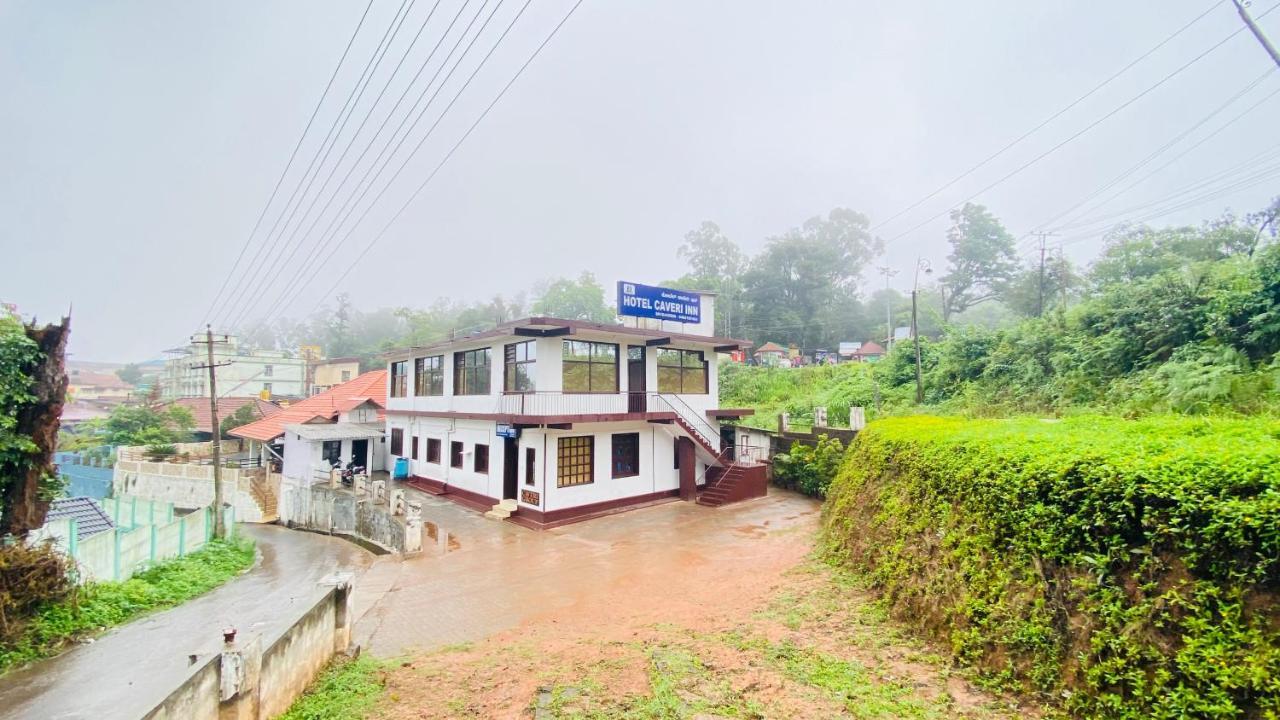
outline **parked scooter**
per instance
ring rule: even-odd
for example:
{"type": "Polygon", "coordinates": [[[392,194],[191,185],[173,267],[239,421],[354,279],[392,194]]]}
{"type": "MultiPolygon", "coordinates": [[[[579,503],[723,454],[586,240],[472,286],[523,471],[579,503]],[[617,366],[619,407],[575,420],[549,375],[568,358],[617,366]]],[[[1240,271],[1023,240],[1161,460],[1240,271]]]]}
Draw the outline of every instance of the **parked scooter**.
{"type": "MultiPolygon", "coordinates": [[[[353,461],[348,463],[341,473],[340,477],[343,485],[350,487],[353,485],[355,475],[360,474],[365,474],[366,467],[360,465],[356,465],[353,461]]],[[[340,463],[334,466],[339,467],[340,463]]]]}

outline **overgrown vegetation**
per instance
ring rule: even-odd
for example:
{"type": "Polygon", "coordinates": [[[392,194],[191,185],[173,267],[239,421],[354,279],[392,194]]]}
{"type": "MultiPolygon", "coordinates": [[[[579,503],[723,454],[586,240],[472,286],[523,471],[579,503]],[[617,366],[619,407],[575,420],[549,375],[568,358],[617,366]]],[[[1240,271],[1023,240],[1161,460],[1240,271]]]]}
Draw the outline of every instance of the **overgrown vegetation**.
{"type": "Polygon", "coordinates": [[[360,720],[375,706],[386,684],[385,669],[388,664],[365,655],[354,658],[339,656],[333,660],[279,720],[360,720]]]}
{"type": "Polygon", "coordinates": [[[229,541],[214,540],[194,553],[161,563],[125,581],[91,583],[60,599],[53,598],[32,610],[31,614],[11,636],[0,640],[0,674],[17,666],[56,654],[70,643],[133,619],[142,614],[178,605],[218,586],[242,572],[253,564],[255,553],[253,543],[246,538],[238,537],[229,541]]]}
{"type": "Polygon", "coordinates": [[[843,443],[837,438],[831,438],[824,434],[819,436],[816,446],[812,447],[795,441],[788,452],[775,455],[773,459],[773,478],[775,483],[782,487],[796,490],[804,494],[820,498],[826,497],[828,488],[835,477],[842,460],[845,450],[843,443]]]}
{"type": "Polygon", "coordinates": [[[887,419],[868,426],[849,452],[824,509],[825,538],[833,558],[864,574],[887,601],[893,615],[948,643],[956,660],[978,667],[990,684],[1041,694],[1079,717],[1138,718],[1275,718],[1280,712],[1280,422],[1267,419],[1148,418],[1140,420],[1085,416],[1061,420],[966,420],[925,417],[887,419]]]}
{"type": "Polygon", "coordinates": [[[10,645],[20,638],[32,616],[45,606],[65,601],[74,595],[75,586],[70,578],[67,558],[48,543],[31,544],[11,543],[0,547],[0,646],[10,645]]]}

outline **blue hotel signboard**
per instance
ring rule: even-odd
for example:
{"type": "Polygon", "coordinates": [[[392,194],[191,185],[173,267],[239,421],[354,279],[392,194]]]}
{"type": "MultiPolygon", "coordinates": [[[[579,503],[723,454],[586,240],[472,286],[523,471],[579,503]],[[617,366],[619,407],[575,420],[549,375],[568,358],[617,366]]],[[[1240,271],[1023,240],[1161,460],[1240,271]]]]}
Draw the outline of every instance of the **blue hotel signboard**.
{"type": "Polygon", "coordinates": [[[697,293],[619,281],[618,286],[617,308],[620,315],[649,318],[695,324],[700,323],[701,298],[697,293]]]}

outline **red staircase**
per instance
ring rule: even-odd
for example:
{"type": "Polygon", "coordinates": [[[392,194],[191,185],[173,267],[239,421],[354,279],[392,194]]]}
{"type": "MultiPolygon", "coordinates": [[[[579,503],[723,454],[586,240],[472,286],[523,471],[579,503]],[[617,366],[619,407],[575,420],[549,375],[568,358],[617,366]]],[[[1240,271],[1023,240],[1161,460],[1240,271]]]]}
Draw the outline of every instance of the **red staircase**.
{"type": "Polygon", "coordinates": [[[706,434],[688,422],[684,417],[677,415],[674,422],[683,429],[688,436],[708,453],[719,461],[721,450],[717,445],[713,443],[711,438],[706,437],[706,434]]]}
{"type": "Polygon", "coordinates": [[[738,501],[765,496],[767,492],[767,479],[765,465],[758,463],[744,463],[732,462],[725,468],[708,468],[708,481],[697,497],[697,503],[704,506],[715,507],[738,501]]]}

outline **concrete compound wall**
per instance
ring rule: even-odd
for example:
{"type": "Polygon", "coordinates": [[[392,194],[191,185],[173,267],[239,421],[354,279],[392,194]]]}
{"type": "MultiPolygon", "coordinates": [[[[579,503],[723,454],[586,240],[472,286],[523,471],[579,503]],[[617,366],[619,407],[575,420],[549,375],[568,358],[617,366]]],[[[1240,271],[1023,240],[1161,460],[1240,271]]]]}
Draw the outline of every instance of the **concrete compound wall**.
{"type": "Polygon", "coordinates": [[[290,526],[332,534],[351,536],[377,545],[391,551],[403,553],[413,553],[422,549],[421,524],[417,527],[418,538],[410,537],[403,518],[392,515],[387,504],[376,504],[368,494],[358,498],[350,492],[320,484],[305,486],[283,485],[283,503],[280,516],[290,526]]]}
{"type": "Polygon", "coordinates": [[[215,720],[222,717],[252,720],[271,718],[282,714],[303,691],[335,653],[344,651],[350,646],[351,636],[353,586],[349,574],[329,580],[331,587],[287,629],[277,637],[247,636],[204,660],[180,686],[145,716],[146,720],[215,720]]]}
{"type": "MultiPolygon", "coordinates": [[[[119,527],[81,540],[72,540],[76,532],[74,524],[66,521],[63,526],[51,526],[49,536],[55,538],[56,546],[71,558],[78,568],[80,581],[122,581],[159,562],[188,554],[206,545],[212,534],[212,517],[210,508],[203,508],[179,517],[174,516],[172,507],[126,498],[103,500],[104,508],[119,527]],[[146,509],[139,515],[138,507],[146,509]]],[[[234,509],[228,507],[226,518],[229,527],[234,527],[235,520],[234,509]]]]}
{"type": "MultiPolygon", "coordinates": [[[[119,460],[115,465],[112,483],[114,496],[128,495],[169,503],[181,508],[198,508],[212,504],[214,495],[212,466],[175,463],[165,463],[119,460]]],[[[244,522],[262,522],[262,512],[250,490],[250,474],[244,470],[222,468],[221,473],[226,502],[234,507],[238,519],[244,522]]]]}

